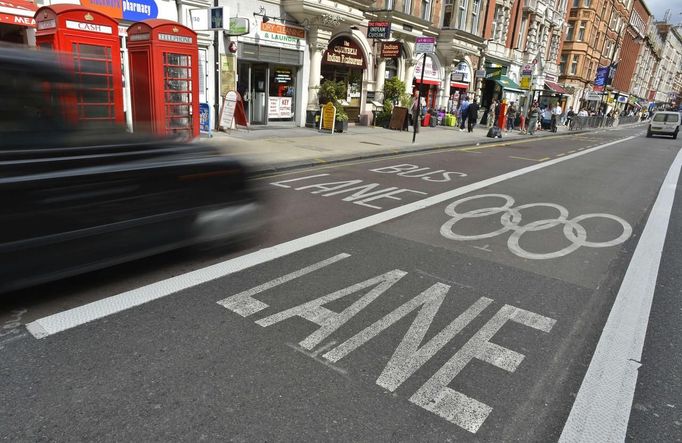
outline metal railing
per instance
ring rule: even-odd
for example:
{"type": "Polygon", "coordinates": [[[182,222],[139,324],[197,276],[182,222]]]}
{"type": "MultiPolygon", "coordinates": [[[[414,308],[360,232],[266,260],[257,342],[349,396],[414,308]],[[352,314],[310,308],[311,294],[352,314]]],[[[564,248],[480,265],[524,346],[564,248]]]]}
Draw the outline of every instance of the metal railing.
{"type": "Polygon", "coordinates": [[[613,117],[597,116],[587,116],[589,117],[574,116],[571,120],[571,122],[569,126],[569,130],[580,130],[592,128],[609,127],[613,127],[615,119],[613,117]]]}
{"type": "Polygon", "coordinates": [[[640,117],[636,115],[631,116],[619,117],[619,125],[625,124],[636,123],[640,121],[640,117]]]}

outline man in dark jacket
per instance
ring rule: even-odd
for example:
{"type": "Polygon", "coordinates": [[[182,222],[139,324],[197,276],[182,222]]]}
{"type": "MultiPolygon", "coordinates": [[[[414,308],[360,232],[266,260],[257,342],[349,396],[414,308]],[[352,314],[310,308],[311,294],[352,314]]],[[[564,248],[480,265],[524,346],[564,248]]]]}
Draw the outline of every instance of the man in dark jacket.
{"type": "Polygon", "coordinates": [[[472,132],[474,126],[476,125],[478,117],[479,106],[475,98],[469,106],[468,111],[468,132],[472,132]]]}

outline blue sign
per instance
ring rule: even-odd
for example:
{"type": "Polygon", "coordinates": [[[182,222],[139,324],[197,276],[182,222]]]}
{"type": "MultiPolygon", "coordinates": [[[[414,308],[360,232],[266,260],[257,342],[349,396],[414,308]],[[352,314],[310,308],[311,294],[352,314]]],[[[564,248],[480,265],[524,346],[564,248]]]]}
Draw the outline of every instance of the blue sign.
{"type": "Polygon", "coordinates": [[[605,86],[609,73],[610,69],[610,67],[599,67],[597,70],[596,77],[594,82],[595,86],[605,86]]]}
{"type": "Polygon", "coordinates": [[[157,18],[158,14],[158,8],[154,0],[122,0],[122,18],[126,20],[134,21],[134,22],[152,18],[157,18]]]}
{"type": "Polygon", "coordinates": [[[199,103],[200,119],[200,132],[210,134],[211,130],[210,129],[210,107],[208,103],[199,103]]]}

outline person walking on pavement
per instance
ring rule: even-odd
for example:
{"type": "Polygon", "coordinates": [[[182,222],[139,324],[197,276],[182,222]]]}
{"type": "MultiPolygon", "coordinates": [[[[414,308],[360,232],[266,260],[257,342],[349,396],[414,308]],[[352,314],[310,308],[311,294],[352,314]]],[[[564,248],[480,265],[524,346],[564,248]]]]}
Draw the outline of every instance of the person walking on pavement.
{"type": "Polygon", "coordinates": [[[557,101],[556,106],[552,107],[551,114],[551,132],[557,132],[557,127],[559,119],[563,111],[559,103],[557,101]]]}
{"type": "Polygon", "coordinates": [[[493,99],[491,103],[488,111],[487,126],[489,128],[493,128],[491,127],[496,126],[498,104],[496,99],[493,99]]]}
{"type": "Polygon", "coordinates": [[[467,96],[465,96],[460,105],[458,113],[459,114],[460,122],[460,132],[464,131],[466,121],[468,117],[468,110],[470,105],[467,96]]]}
{"type": "Polygon", "coordinates": [[[421,103],[419,94],[419,90],[415,90],[412,97],[409,112],[413,127],[413,144],[416,140],[416,135],[419,131],[421,112],[421,103]]]}
{"type": "Polygon", "coordinates": [[[515,121],[517,112],[513,102],[511,102],[506,114],[507,120],[507,131],[509,132],[513,130],[515,125],[515,121]]]}
{"type": "Polygon", "coordinates": [[[468,111],[468,132],[471,133],[478,120],[478,116],[479,106],[475,98],[469,106],[468,111]]]}
{"type": "Polygon", "coordinates": [[[539,110],[537,106],[537,102],[534,102],[531,106],[528,113],[528,134],[533,135],[537,127],[538,120],[539,116],[539,110]]]}
{"type": "Polygon", "coordinates": [[[569,109],[566,114],[566,117],[565,126],[570,126],[571,122],[575,115],[575,112],[574,112],[572,107],[569,107],[569,109]]]}

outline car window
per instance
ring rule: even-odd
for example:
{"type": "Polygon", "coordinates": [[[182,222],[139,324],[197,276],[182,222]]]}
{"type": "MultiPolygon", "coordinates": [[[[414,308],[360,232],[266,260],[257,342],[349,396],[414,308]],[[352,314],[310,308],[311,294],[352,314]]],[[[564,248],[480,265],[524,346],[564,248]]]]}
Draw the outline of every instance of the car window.
{"type": "Polygon", "coordinates": [[[660,122],[675,123],[679,122],[679,115],[677,114],[663,114],[659,113],[654,116],[653,121],[656,122],[660,122]]]}

